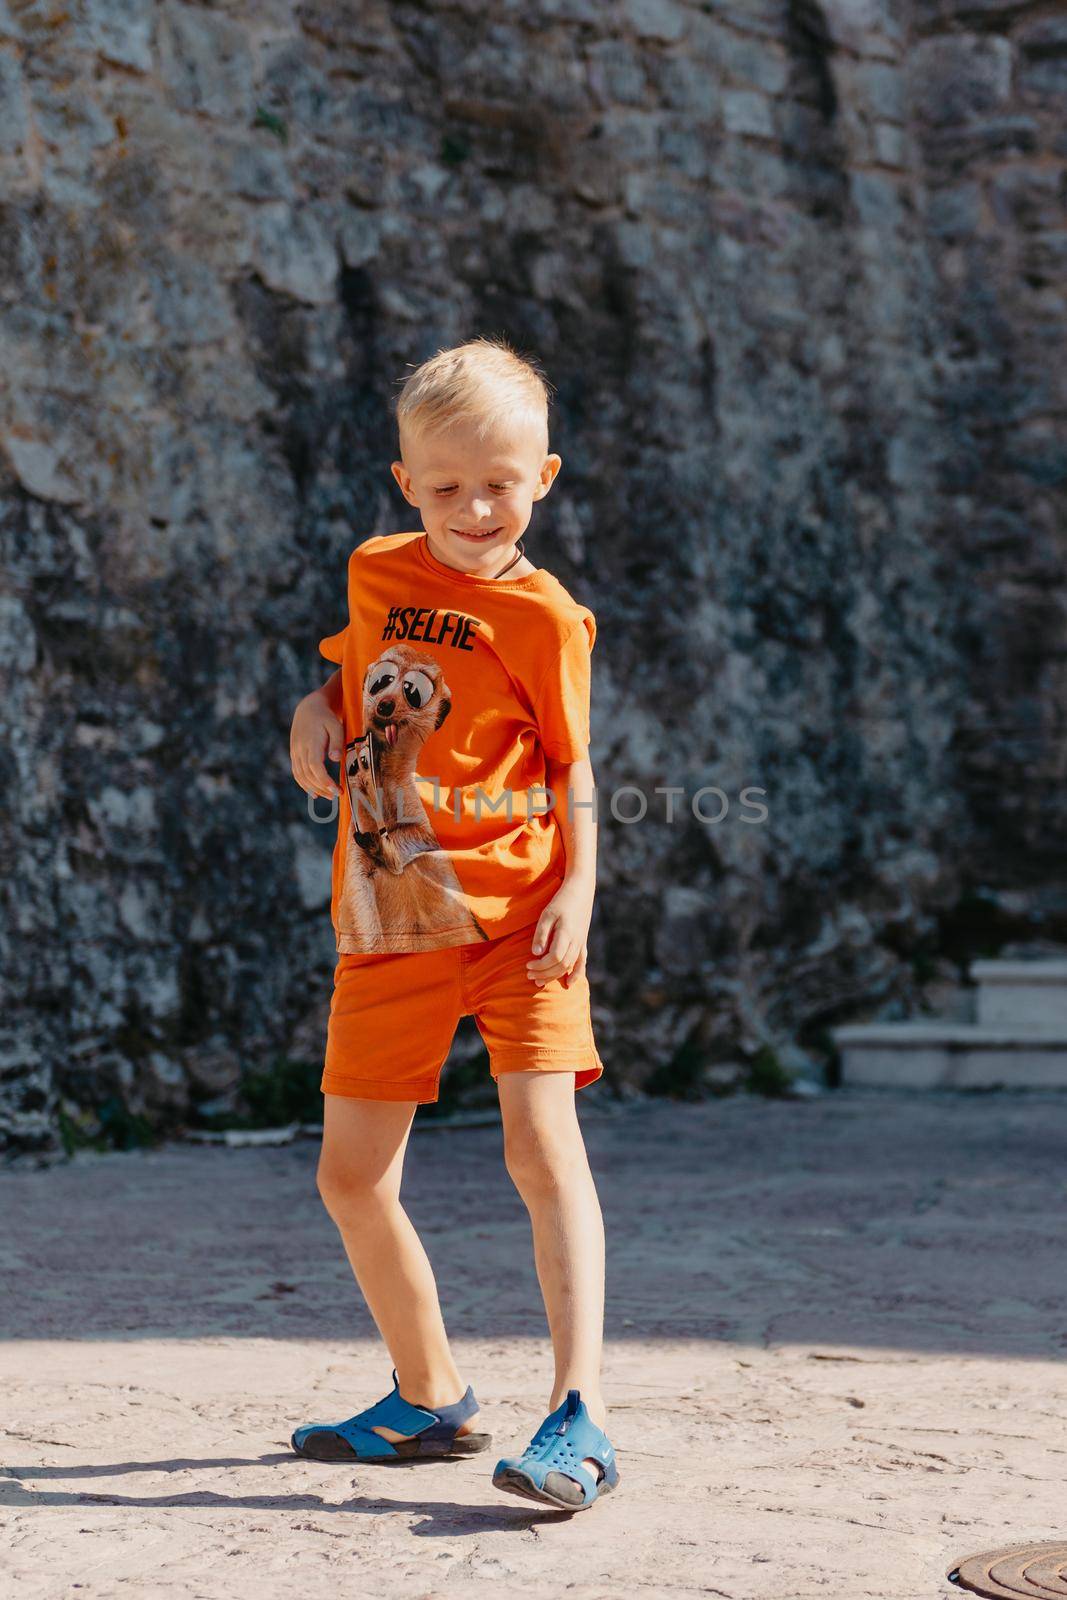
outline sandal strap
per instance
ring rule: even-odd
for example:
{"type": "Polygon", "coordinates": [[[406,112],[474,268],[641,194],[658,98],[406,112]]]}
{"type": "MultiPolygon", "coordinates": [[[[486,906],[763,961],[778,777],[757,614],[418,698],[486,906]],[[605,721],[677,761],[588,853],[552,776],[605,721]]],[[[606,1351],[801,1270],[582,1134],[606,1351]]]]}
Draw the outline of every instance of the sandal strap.
{"type": "Polygon", "coordinates": [[[393,1368],[394,1387],[391,1393],[354,1417],[352,1421],[369,1429],[377,1425],[382,1425],[409,1436],[416,1436],[435,1441],[450,1441],[461,1424],[479,1409],[470,1385],[459,1401],[440,1407],[435,1412],[412,1404],[400,1397],[396,1369],[393,1368]]]}
{"type": "Polygon", "coordinates": [[[394,1456],[398,1454],[395,1444],[368,1428],[360,1426],[355,1417],[330,1426],[327,1430],[342,1437],[348,1441],[361,1459],[388,1456],[394,1456]]]}
{"type": "Polygon", "coordinates": [[[357,1414],[352,1421],[369,1429],[377,1425],[382,1425],[408,1435],[420,1434],[437,1420],[435,1414],[407,1402],[399,1394],[397,1374],[393,1368],[394,1388],[389,1394],[357,1414]]]}
{"type": "Polygon", "coordinates": [[[442,1441],[450,1443],[455,1437],[459,1426],[480,1410],[471,1385],[459,1401],[438,1408],[436,1415],[437,1420],[428,1428],[422,1431],[420,1436],[425,1440],[442,1441]]]}
{"type": "Polygon", "coordinates": [[[404,1435],[438,1443],[451,1444],[460,1425],[479,1409],[471,1385],[460,1400],[432,1411],[409,1403],[400,1396],[397,1373],[393,1368],[394,1387],[391,1393],[352,1417],[337,1423],[307,1425],[297,1430],[294,1437],[300,1445],[313,1433],[323,1432],[336,1434],[348,1441],[360,1457],[369,1459],[400,1455],[395,1443],[374,1431],[375,1426],[384,1426],[404,1435]]]}

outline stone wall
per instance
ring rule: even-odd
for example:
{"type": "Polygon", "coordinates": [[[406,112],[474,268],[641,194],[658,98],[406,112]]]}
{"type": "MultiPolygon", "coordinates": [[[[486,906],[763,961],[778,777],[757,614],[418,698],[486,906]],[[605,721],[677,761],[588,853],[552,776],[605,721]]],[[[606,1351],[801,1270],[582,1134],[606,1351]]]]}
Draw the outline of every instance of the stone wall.
{"type": "Polygon", "coordinates": [[[717,1061],[773,1046],[781,1060],[818,1059],[828,1022],[914,1001],[944,955],[1014,937],[1067,938],[1064,856],[1064,483],[1067,476],[1067,25],[1058,6],[1011,0],[497,0],[384,0],[185,4],[172,0],[0,0],[0,434],[2,867],[0,1101],[6,1139],[49,1149],[60,1123],[134,1117],[160,1127],[233,1104],[241,1071],[321,1055],[334,955],[327,905],[332,828],[315,827],[288,772],[287,727],[296,699],[329,672],[315,641],[342,624],[346,554],[365,535],[414,525],[387,471],[396,449],[388,403],[412,363],[474,333],[504,333],[541,356],[558,391],[552,436],[565,467],[531,528],[530,552],[598,612],[592,754],[602,797],[631,784],[649,803],[640,822],[602,814],[599,893],[590,946],[599,1041],[615,1081],[684,1089],[717,1061]],[[721,823],[698,820],[687,799],[706,784],[729,798],[721,823]],[[766,823],[742,822],[745,786],[765,789],[766,823]],[[665,786],[686,791],[668,824],[665,786]]]}

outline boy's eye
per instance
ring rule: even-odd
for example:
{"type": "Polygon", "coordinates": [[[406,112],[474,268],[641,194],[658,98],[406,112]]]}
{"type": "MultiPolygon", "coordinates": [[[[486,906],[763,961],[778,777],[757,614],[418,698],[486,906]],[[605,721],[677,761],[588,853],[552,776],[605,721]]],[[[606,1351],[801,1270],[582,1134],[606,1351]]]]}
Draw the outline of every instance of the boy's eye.
{"type": "MultiPolygon", "coordinates": [[[[489,488],[496,492],[504,492],[512,486],[509,484],[490,484],[489,488]]],[[[455,485],[444,487],[439,487],[435,489],[435,494],[440,495],[447,494],[455,491],[455,485]]]]}

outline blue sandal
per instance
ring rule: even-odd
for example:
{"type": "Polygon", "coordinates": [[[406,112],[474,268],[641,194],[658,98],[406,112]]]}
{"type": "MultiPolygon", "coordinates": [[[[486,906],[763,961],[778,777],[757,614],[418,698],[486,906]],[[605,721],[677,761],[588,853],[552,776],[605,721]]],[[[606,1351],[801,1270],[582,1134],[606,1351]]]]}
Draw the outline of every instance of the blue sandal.
{"type": "Polygon", "coordinates": [[[577,1389],[570,1389],[564,1402],[545,1419],[520,1458],[504,1458],[497,1462],[492,1482],[499,1489],[566,1510],[584,1509],[616,1487],[619,1481],[615,1452],[605,1432],[593,1423],[577,1389]],[[597,1459],[601,1472],[597,1480],[583,1463],[585,1458],[597,1459]]]}
{"type": "Polygon", "coordinates": [[[480,1408],[469,1385],[461,1400],[433,1411],[410,1404],[400,1396],[396,1368],[393,1372],[393,1392],[351,1418],[335,1424],[309,1424],[297,1428],[291,1438],[292,1449],[301,1456],[318,1461],[332,1462],[371,1461],[389,1463],[420,1457],[464,1456],[479,1453],[492,1443],[491,1433],[472,1432],[457,1437],[456,1429],[480,1408]],[[373,1431],[376,1424],[413,1436],[394,1442],[373,1431]]]}

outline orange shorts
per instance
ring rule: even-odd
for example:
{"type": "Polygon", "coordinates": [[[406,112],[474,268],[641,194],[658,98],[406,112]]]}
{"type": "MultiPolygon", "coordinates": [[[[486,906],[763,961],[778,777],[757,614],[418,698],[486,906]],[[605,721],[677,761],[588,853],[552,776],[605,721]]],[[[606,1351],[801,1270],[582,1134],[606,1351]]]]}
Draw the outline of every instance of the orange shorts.
{"type": "Polygon", "coordinates": [[[566,988],[557,978],[540,987],[527,976],[526,965],[531,956],[535,922],[498,938],[431,951],[341,954],[336,964],[321,1091],[328,1095],[432,1103],[438,1099],[440,1077],[460,1016],[472,1014],[488,1050],[492,1078],[509,1071],[574,1071],[576,1090],[594,1082],[604,1071],[592,1034],[589,985],[586,974],[566,988]]]}

